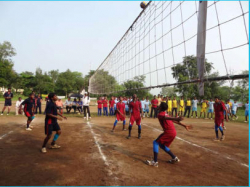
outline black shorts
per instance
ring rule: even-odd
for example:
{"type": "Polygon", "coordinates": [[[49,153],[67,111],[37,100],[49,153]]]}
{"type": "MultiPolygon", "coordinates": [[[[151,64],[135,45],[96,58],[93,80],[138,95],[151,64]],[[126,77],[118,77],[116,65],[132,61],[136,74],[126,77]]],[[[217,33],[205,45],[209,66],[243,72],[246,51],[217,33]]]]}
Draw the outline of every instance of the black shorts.
{"type": "Polygon", "coordinates": [[[8,100],[6,100],[5,103],[4,107],[5,106],[12,106],[12,102],[8,100]]]}
{"type": "Polygon", "coordinates": [[[61,130],[59,124],[58,123],[54,123],[52,124],[45,124],[45,135],[51,135],[53,131],[56,131],[61,130]]]}

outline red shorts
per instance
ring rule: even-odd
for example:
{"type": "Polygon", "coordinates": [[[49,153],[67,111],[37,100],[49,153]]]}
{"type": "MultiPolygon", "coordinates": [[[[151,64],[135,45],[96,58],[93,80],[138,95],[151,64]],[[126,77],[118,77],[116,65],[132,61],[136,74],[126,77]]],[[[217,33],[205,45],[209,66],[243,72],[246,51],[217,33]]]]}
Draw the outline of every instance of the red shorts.
{"type": "Polygon", "coordinates": [[[124,118],[125,114],[123,117],[121,114],[117,113],[116,115],[116,119],[119,121],[124,121],[125,120],[125,116],[124,118]]]}
{"type": "Polygon", "coordinates": [[[219,118],[215,118],[215,125],[219,127],[220,126],[222,126],[224,119],[219,118]]]}
{"type": "Polygon", "coordinates": [[[136,120],[136,125],[141,125],[141,116],[140,115],[136,115],[136,116],[131,115],[130,120],[130,124],[133,125],[136,120]]]}
{"type": "Polygon", "coordinates": [[[172,131],[174,132],[168,133],[165,132],[161,134],[156,140],[157,142],[168,147],[169,147],[175,138],[176,136],[176,132],[172,131]]]}

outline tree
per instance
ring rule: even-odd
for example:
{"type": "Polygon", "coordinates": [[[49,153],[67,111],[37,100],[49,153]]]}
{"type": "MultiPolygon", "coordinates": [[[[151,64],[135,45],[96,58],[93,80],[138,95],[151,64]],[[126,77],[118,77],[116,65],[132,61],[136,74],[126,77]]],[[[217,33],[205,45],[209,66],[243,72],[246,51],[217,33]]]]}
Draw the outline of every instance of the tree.
{"type": "Polygon", "coordinates": [[[1,44],[0,42],[0,61],[8,59],[10,62],[11,60],[7,58],[17,55],[16,54],[15,49],[13,48],[10,42],[6,41],[5,41],[1,44]]]}
{"type": "MultiPolygon", "coordinates": [[[[180,83],[186,81],[191,80],[198,79],[198,73],[197,66],[196,57],[192,56],[187,56],[183,58],[183,64],[179,64],[174,67],[172,67],[172,74],[175,79],[180,83]]],[[[200,98],[198,92],[198,88],[197,84],[181,84],[176,86],[176,91],[187,98],[189,97],[191,98],[195,96],[199,98],[200,98]]],[[[214,97],[217,93],[218,95],[218,89],[220,85],[224,82],[205,82],[204,89],[204,98],[208,99],[214,97]]],[[[211,62],[207,62],[207,58],[205,61],[205,67],[208,77],[214,77],[219,76],[218,72],[211,74],[210,74],[213,67],[211,62]]]]}
{"type": "Polygon", "coordinates": [[[48,72],[49,77],[52,79],[53,88],[53,92],[55,90],[55,86],[59,75],[59,70],[52,70],[48,72]]]}
{"type": "Polygon", "coordinates": [[[13,63],[6,59],[2,59],[0,63],[0,87],[6,87],[10,86],[11,83],[10,80],[11,75],[13,75],[13,63]]]}
{"type": "Polygon", "coordinates": [[[144,87],[145,80],[145,76],[143,75],[139,76],[135,76],[133,80],[129,80],[125,82],[122,86],[124,87],[122,88],[128,91],[125,91],[125,95],[128,96],[133,96],[131,95],[135,94],[141,99],[143,97],[150,96],[151,98],[151,94],[149,93],[149,89],[139,89],[143,87],[144,87]]]}
{"type": "Polygon", "coordinates": [[[170,96],[176,96],[176,92],[174,87],[163,87],[160,93],[161,95],[170,96]]]}

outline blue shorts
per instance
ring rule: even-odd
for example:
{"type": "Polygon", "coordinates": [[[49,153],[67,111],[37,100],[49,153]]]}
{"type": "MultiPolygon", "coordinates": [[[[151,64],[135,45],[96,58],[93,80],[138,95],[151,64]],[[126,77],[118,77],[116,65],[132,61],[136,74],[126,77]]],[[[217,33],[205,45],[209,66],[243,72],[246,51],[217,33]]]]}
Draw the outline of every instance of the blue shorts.
{"type": "Polygon", "coordinates": [[[53,131],[56,131],[61,130],[59,125],[57,124],[59,123],[55,123],[51,124],[45,124],[45,135],[51,135],[53,131]]]}
{"type": "Polygon", "coordinates": [[[232,114],[235,115],[236,115],[236,111],[232,110],[232,114]]]}
{"type": "Polygon", "coordinates": [[[149,109],[143,109],[143,112],[145,112],[149,113],[149,109]]]}
{"type": "Polygon", "coordinates": [[[245,116],[249,116],[249,111],[247,110],[245,110],[245,116]]]}
{"type": "MultiPolygon", "coordinates": [[[[226,115],[226,111],[224,111],[224,117],[226,115]]],[[[228,113],[228,117],[230,114],[231,113],[228,113]]]]}
{"type": "Polygon", "coordinates": [[[197,108],[196,107],[192,107],[192,111],[197,111],[197,108]]]}
{"type": "Polygon", "coordinates": [[[209,113],[213,113],[213,109],[209,109],[208,112],[209,113]]]}

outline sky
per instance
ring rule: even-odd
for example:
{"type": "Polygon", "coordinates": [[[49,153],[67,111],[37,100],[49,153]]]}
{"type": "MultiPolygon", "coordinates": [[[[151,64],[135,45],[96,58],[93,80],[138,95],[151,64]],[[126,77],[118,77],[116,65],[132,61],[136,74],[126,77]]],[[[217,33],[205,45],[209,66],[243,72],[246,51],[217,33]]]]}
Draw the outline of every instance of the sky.
{"type": "MultiPolygon", "coordinates": [[[[68,2],[64,1],[44,2],[37,1],[33,2],[0,2],[0,44],[4,41],[9,41],[16,50],[17,55],[13,58],[15,71],[19,73],[26,71],[35,72],[36,68],[40,68],[44,71],[48,71],[58,69],[62,72],[68,69],[81,72],[85,75],[92,69],[94,70],[100,65],[123,35],[141,11],[140,5],[139,1],[100,2],[78,1],[68,2]]],[[[246,42],[246,37],[244,29],[243,20],[242,18],[221,26],[221,31],[223,46],[225,48],[237,45],[246,42]]],[[[228,70],[234,74],[238,74],[243,70],[248,69],[249,56],[248,51],[249,47],[245,46],[234,50],[224,52],[228,70]]],[[[240,14],[241,10],[238,2],[222,2],[220,1],[217,6],[220,22],[230,19],[240,14]]],[[[207,38],[206,53],[220,48],[218,28],[207,32],[207,38]]],[[[221,53],[212,54],[206,55],[207,59],[215,64],[215,69],[212,71],[219,71],[221,76],[226,74],[224,62],[221,53]]],[[[197,17],[192,17],[189,23],[185,25],[185,33],[187,38],[197,31],[197,17]]],[[[207,29],[218,23],[217,22],[215,10],[212,6],[208,12],[207,29]]],[[[184,18],[195,11],[194,2],[185,2],[182,7],[184,18]]],[[[195,55],[196,45],[196,38],[190,40],[190,46],[187,46],[187,53],[195,55]]],[[[185,53],[180,49],[174,51],[174,58],[176,62],[181,61],[185,53]]],[[[176,29],[173,35],[175,44],[181,41],[181,30],[176,29]]],[[[176,11],[172,18],[173,26],[177,25],[180,20],[180,13],[176,11]]],[[[244,12],[248,10],[248,2],[242,2],[244,12]]],[[[166,63],[173,64],[171,53],[166,63]]],[[[163,75],[159,73],[159,81],[165,82],[163,75]]],[[[165,43],[165,48],[171,42],[166,38],[165,43]]],[[[152,84],[156,84],[153,73],[152,75],[152,84]]],[[[245,17],[248,29],[248,13],[245,17]]],[[[151,92],[155,94],[161,90],[157,89],[151,92]]],[[[168,84],[176,81],[170,78],[168,84]]],[[[150,81],[148,77],[146,80],[147,87],[150,81]]],[[[174,2],[173,6],[178,6],[178,2],[174,2]]],[[[166,19],[166,25],[169,25],[169,20],[166,19]]],[[[157,50],[161,50],[158,46],[157,50]]],[[[152,48],[151,55],[154,50],[152,48]]]]}

